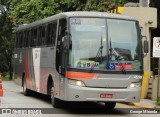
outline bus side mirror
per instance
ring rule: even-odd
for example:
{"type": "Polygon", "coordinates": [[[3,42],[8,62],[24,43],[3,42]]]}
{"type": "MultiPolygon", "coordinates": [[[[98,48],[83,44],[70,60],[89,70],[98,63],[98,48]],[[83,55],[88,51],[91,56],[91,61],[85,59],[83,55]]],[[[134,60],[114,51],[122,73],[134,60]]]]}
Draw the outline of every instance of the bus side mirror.
{"type": "Polygon", "coordinates": [[[69,49],[69,38],[66,34],[64,37],[63,49],[64,48],[65,49],[69,49]]]}
{"type": "Polygon", "coordinates": [[[65,33],[64,40],[63,48],[68,49],[70,48],[71,44],[70,45],[71,41],[70,37],[71,39],[71,35],[66,29],[65,33]]]}
{"type": "Polygon", "coordinates": [[[148,41],[146,40],[144,40],[144,52],[147,53],[148,53],[148,41]]]}
{"type": "Polygon", "coordinates": [[[148,49],[148,44],[147,37],[146,36],[142,36],[141,34],[142,40],[144,38],[145,39],[144,42],[143,46],[144,44],[143,49],[145,54],[146,53],[147,54],[149,50],[148,51],[149,47],[148,49]]]}

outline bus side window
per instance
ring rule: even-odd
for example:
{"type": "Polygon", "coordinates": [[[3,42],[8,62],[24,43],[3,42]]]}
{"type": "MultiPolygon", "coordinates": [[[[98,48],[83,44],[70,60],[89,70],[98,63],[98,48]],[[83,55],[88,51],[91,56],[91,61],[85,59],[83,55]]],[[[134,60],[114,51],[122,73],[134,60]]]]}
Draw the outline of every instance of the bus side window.
{"type": "Polygon", "coordinates": [[[20,41],[21,36],[20,38],[20,31],[18,34],[18,48],[20,48],[20,43],[21,39],[20,41]]]}
{"type": "Polygon", "coordinates": [[[57,23],[54,23],[52,27],[52,37],[51,42],[54,46],[55,45],[56,35],[57,27],[57,23]]]}
{"type": "Polygon", "coordinates": [[[17,31],[16,35],[15,46],[15,48],[19,48],[19,44],[18,46],[19,42],[19,33],[17,31]]]}
{"type": "Polygon", "coordinates": [[[26,47],[29,47],[29,42],[30,36],[29,31],[26,31],[26,47]]]}
{"type": "Polygon", "coordinates": [[[26,31],[24,31],[23,34],[23,46],[21,47],[25,48],[26,46],[26,41],[27,43],[26,36],[26,31]]]}
{"type": "Polygon", "coordinates": [[[49,45],[54,46],[55,45],[56,33],[57,29],[56,31],[57,27],[57,23],[51,23],[47,25],[47,46],[51,46],[49,45]]]}
{"type": "Polygon", "coordinates": [[[32,38],[31,35],[32,33],[30,29],[28,32],[28,47],[31,47],[32,38]]]}
{"type": "Polygon", "coordinates": [[[42,46],[46,45],[46,38],[44,37],[46,37],[45,33],[46,35],[45,30],[45,26],[43,26],[41,32],[42,30],[41,34],[42,38],[41,36],[42,41],[41,39],[42,43],[41,45],[44,45],[42,46]]]}
{"type": "Polygon", "coordinates": [[[19,44],[19,48],[22,48],[23,44],[23,32],[20,32],[19,44]]]}
{"type": "Polygon", "coordinates": [[[37,46],[37,29],[34,29],[34,46],[37,46]]]}
{"type": "Polygon", "coordinates": [[[25,36],[24,41],[25,39],[24,47],[28,47],[29,45],[29,31],[25,31],[24,34],[24,38],[25,36]]]}
{"type": "Polygon", "coordinates": [[[38,36],[37,37],[37,46],[44,46],[45,44],[45,27],[44,26],[40,26],[37,31],[38,36]]]}
{"type": "Polygon", "coordinates": [[[48,24],[47,27],[47,46],[51,45],[51,36],[52,28],[52,24],[48,24]]]}
{"type": "Polygon", "coordinates": [[[33,29],[32,31],[31,29],[31,47],[35,47],[37,42],[37,29],[33,29]]]}
{"type": "Polygon", "coordinates": [[[30,45],[32,48],[34,44],[33,37],[34,33],[32,28],[31,33],[31,38],[30,45]]]}
{"type": "Polygon", "coordinates": [[[24,48],[25,42],[25,32],[23,30],[22,35],[22,48],[24,48]]]}
{"type": "Polygon", "coordinates": [[[42,26],[41,25],[38,29],[38,35],[37,46],[41,46],[42,44],[42,32],[41,34],[42,30],[42,26]]]}

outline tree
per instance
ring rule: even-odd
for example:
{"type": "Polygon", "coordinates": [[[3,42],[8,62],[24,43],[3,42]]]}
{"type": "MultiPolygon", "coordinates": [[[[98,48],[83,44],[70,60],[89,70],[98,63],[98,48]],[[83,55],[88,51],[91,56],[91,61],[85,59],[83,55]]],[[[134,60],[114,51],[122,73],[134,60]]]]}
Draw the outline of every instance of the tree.
{"type": "Polygon", "coordinates": [[[10,7],[10,14],[13,18],[13,23],[14,29],[15,31],[17,27],[22,24],[25,24],[33,22],[37,20],[39,20],[46,17],[50,16],[59,12],[60,12],[62,11],[58,9],[60,5],[54,1],[57,1],[55,0],[12,0],[10,7]]]}
{"type": "Polygon", "coordinates": [[[107,9],[107,4],[109,4],[111,0],[13,0],[11,1],[10,10],[10,14],[13,19],[13,22],[14,30],[21,24],[31,23],[31,22],[47,17],[61,12],[72,11],[106,11],[107,9]]]}
{"type": "Polygon", "coordinates": [[[107,10],[108,5],[112,3],[116,4],[117,2],[118,6],[122,6],[127,2],[138,2],[138,0],[0,0],[0,70],[5,71],[9,70],[10,72],[10,77],[12,77],[11,72],[12,74],[12,60],[13,52],[14,38],[14,34],[16,30],[19,25],[24,24],[30,23],[35,21],[61,12],[70,11],[102,11],[106,12],[107,10]]]}
{"type": "Polygon", "coordinates": [[[13,47],[13,43],[14,39],[12,33],[12,23],[11,19],[8,14],[10,3],[10,1],[2,0],[0,2],[0,43],[1,41],[0,46],[0,69],[2,72],[6,72],[9,71],[10,75],[10,80],[12,77],[12,59],[13,47]]]}

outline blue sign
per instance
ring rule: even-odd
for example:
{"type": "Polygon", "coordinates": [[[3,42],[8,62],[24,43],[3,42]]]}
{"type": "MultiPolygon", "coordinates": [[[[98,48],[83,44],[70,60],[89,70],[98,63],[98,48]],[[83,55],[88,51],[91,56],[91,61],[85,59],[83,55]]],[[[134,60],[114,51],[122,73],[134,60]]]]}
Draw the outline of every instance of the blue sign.
{"type": "Polygon", "coordinates": [[[110,70],[114,70],[115,68],[115,63],[109,63],[109,66],[108,66],[110,70]]]}

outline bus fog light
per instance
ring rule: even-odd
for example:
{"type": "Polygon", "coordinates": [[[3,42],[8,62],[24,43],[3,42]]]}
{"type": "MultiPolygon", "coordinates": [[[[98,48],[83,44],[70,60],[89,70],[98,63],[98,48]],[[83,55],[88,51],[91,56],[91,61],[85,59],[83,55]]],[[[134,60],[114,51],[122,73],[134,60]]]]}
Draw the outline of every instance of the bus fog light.
{"type": "Polygon", "coordinates": [[[136,83],[131,83],[129,87],[130,88],[142,87],[141,86],[141,82],[134,82],[136,83]]]}
{"type": "Polygon", "coordinates": [[[77,80],[69,80],[69,84],[79,86],[84,87],[85,85],[83,81],[77,80]]]}

